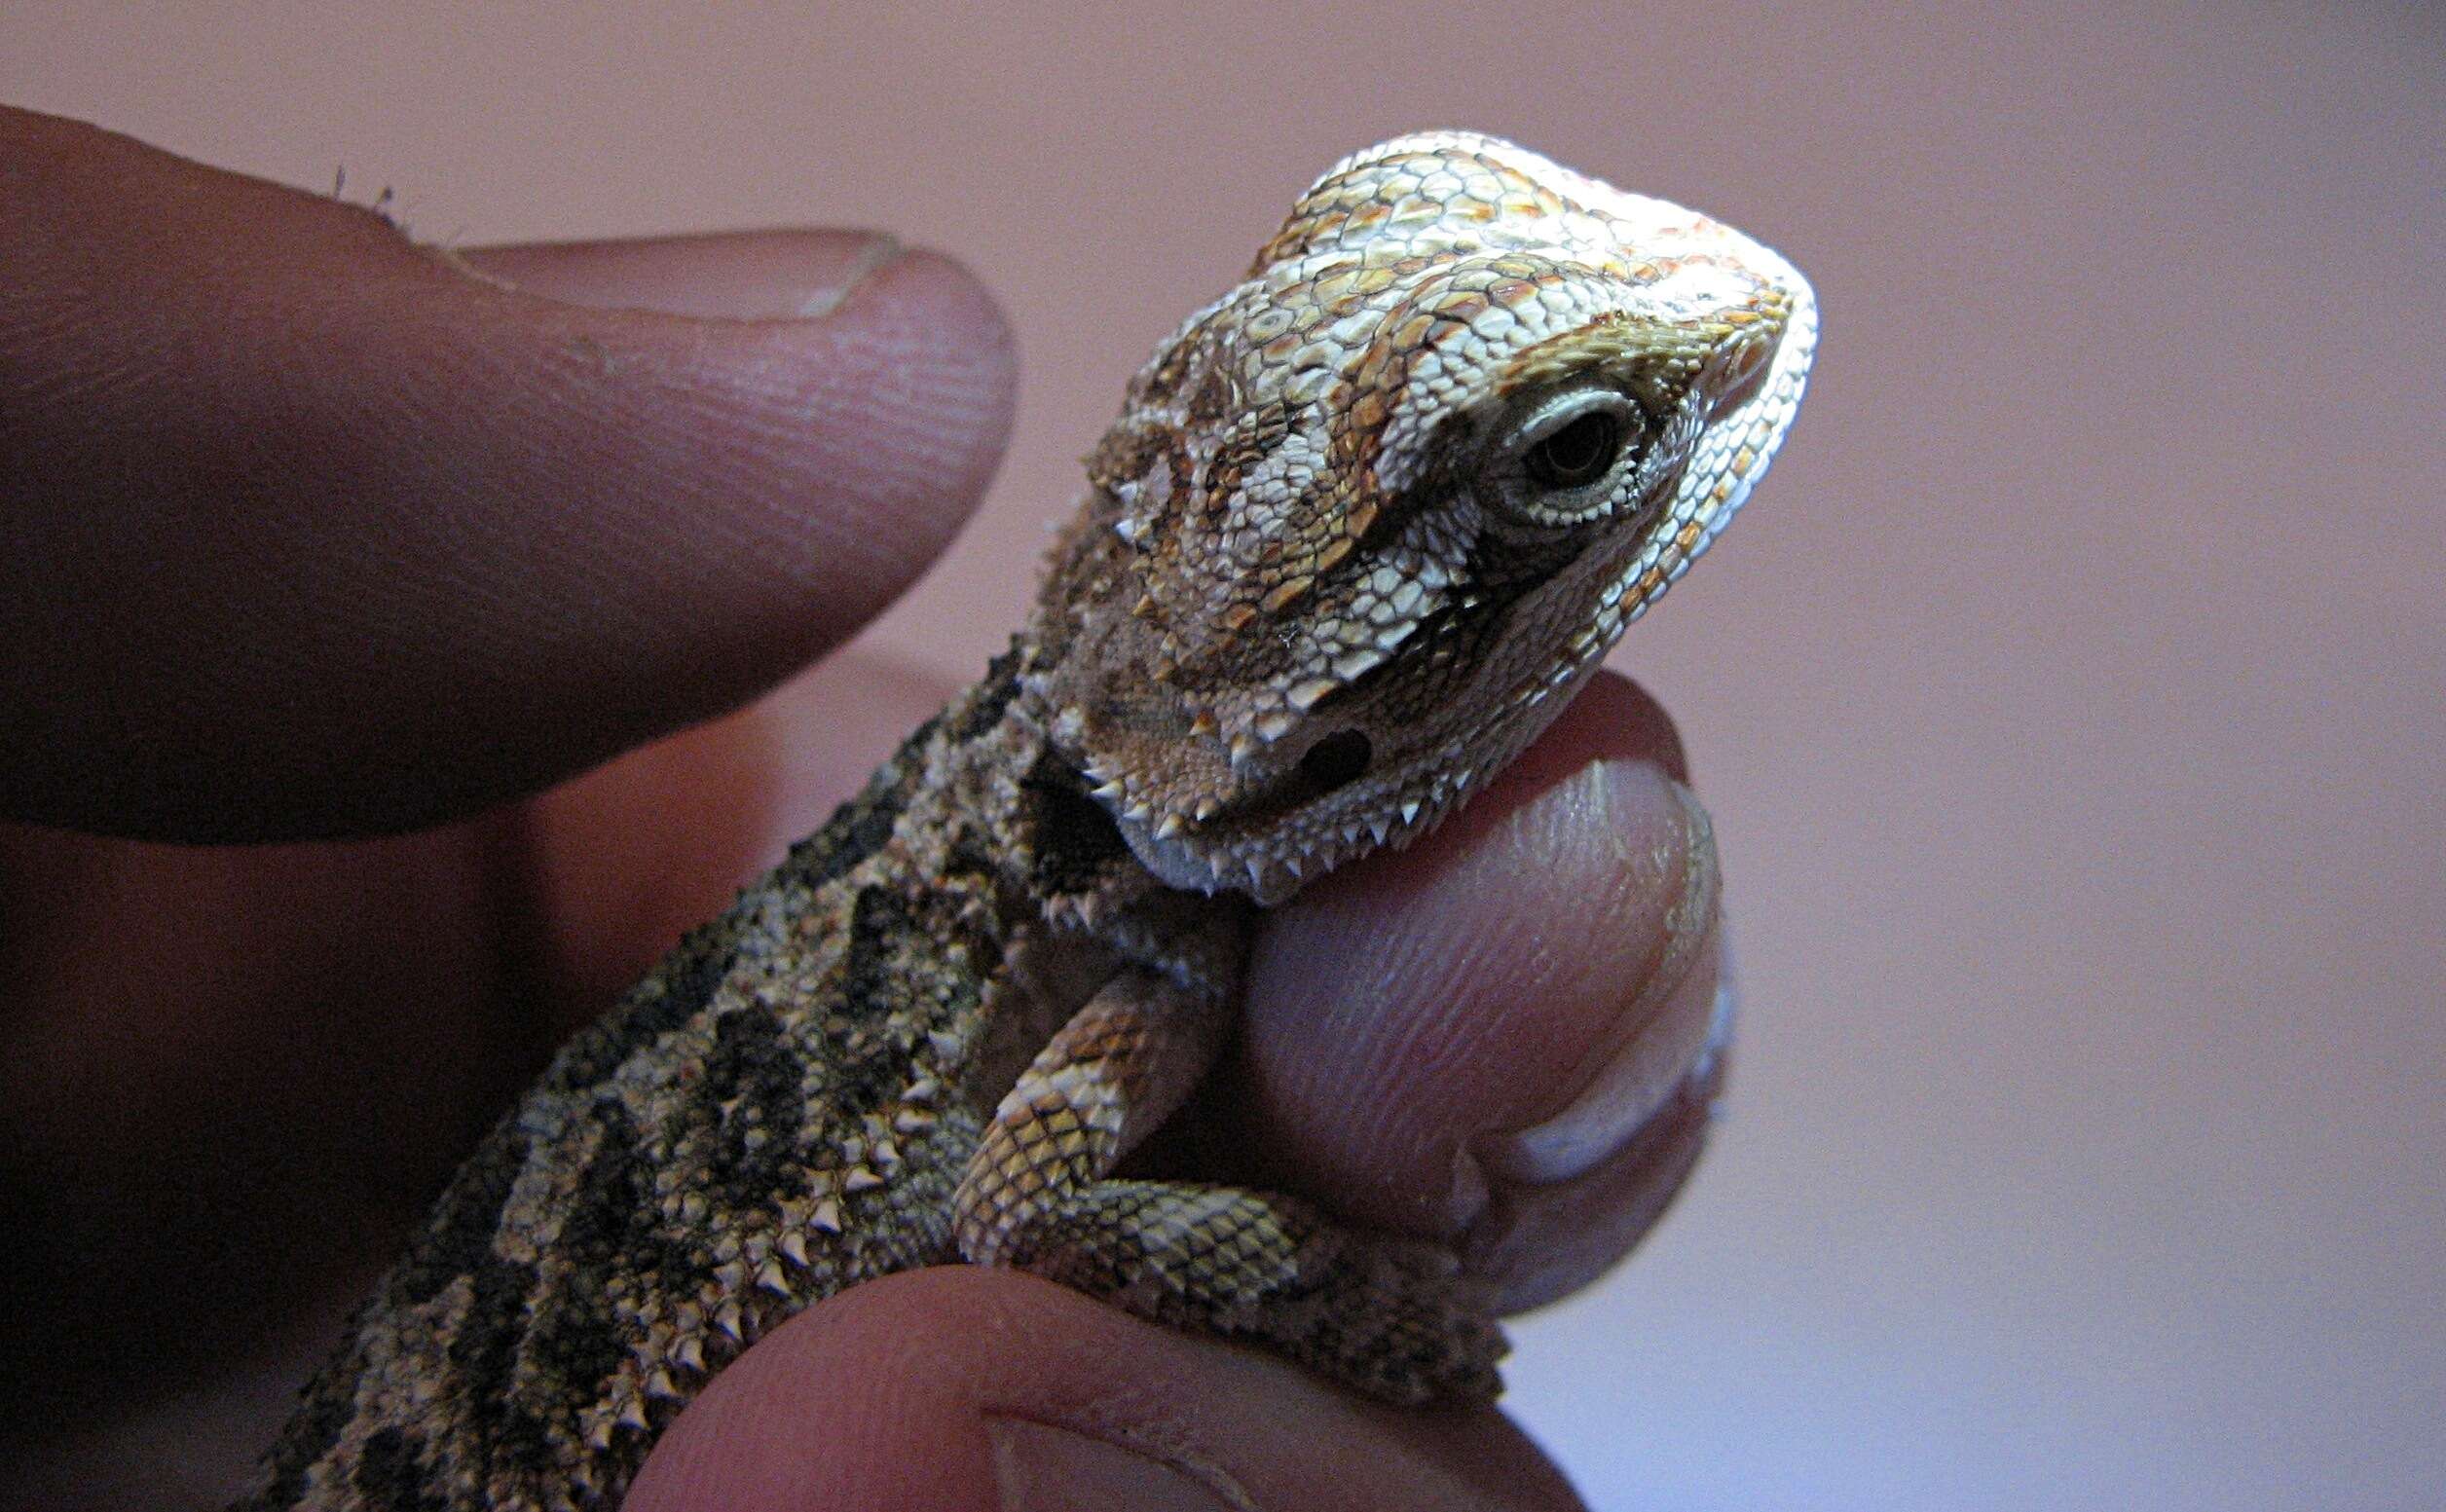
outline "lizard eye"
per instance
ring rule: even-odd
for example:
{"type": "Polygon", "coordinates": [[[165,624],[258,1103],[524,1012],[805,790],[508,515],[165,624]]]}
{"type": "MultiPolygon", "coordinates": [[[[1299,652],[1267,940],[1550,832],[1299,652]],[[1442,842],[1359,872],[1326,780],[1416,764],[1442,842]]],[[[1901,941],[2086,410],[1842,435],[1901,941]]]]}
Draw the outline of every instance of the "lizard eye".
{"type": "Polygon", "coordinates": [[[1575,388],[1546,402],[1520,423],[1506,451],[1514,459],[1511,484],[1503,490],[1518,512],[1538,524],[1559,525],[1602,513],[1612,505],[1624,477],[1638,467],[1648,445],[1648,418],[1635,400],[1609,387],[1575,388]]]}
{"type": "Polygon", "coordinates": [[[1535,443],[1526,456],[1525,466],[1532,480],[1549,491],[1581,488],[1608,473],[1622,448],[1623,429],[1619,417],[1606,410],[1589,410],[1535,443]]]}

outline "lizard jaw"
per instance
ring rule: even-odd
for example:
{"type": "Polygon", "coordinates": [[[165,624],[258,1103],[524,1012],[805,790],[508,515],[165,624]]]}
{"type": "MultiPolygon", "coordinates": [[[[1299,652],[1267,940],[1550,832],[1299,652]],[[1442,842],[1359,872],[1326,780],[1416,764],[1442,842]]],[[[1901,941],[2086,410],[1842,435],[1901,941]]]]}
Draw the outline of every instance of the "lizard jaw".
{"type": "MultiPolygon", "coordinates": [[[[1612,642],[1575,644],[1572,654],[1549,673],[1523,684],[1494,718],[1385,772],[1373,772],[1263,823],[1195,827],[1169,823],[1153,813],[1116,812],[1117,827],[1139,862],[1167,886],[1205,893],[1240,891],[1268,908],[1289,900],[1311,879],[1378,850],[1400,850],[1436,828],[1542,733],[1583,684],[1612,642]]],[[[1366,733],[1355,727],[1321,729],[1307,750],[1343,735],[1366,733]]]]}

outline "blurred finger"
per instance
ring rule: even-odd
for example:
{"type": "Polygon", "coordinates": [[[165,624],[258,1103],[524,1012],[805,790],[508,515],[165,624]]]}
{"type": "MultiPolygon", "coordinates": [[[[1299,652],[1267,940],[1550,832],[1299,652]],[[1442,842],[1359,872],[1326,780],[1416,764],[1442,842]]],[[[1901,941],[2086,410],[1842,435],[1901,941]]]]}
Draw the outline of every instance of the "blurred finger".
{"type": "Polygon", "coordinates": [[[1501,1416],[1483,1409],[1423,1412],[1361,1402],[1282,1362],[1145,1323],[1063,1288],[1012,1272],[950,1268],[890,1276],[816,1305],[725,1369],[665,1433],[625,1504],[629,1512],[826,1512],[877,1506],[908,1512],[1050,1512],[1054,1509],[1297,1507],[1321,1512],[1372,1509],[1571,1509],[1581,1505],[1544,1457],[1501,1416]]]}
{"type": "Polygon", "coordinates": [[[782,233],[445,256],[416,246],[381,218],[333,201],[204,167],[72,122],[0,111],[0,257],[11,270],[0,323],[0,499],[13,527],[0,581],[0,787],[13,817],[167,839],[292,837],[405,828],[542,786],[652,735],[734,706],[848,634],[927,563],[980,496],[1007,433],[1014,368],[1008,332],[988,296],[954,263],[859,233],[782,233]]]}

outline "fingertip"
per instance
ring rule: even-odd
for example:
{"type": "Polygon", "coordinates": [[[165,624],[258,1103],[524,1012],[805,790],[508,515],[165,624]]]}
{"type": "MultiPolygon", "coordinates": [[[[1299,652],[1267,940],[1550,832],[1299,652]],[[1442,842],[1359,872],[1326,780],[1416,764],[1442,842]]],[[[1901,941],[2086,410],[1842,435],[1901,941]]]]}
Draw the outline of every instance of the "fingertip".
{"type": "Polygon", "coordinates": [[[441,260],[489,291],[507,294],[539,347],[561,349],[558,378],[629,435],[678,425],[671,443],[737,479],[731,494],[698,490],[668,504],[688,510],[697,549],[743,525],[776,538],[740,540],[750,560],[822,593],[797,606],[795,627],[831,645],[864,622],[930,563],[985,492],[1007,444],[1017,397],[1017,344],[999,302],[959,260],[872,230],[785,229],[471,249],[441,260]]]}
{"type": "Polygon", "coordinates": [[[1570,1508],[1578,1504],[1546,1459],[1501,1416],[1481,1409],[1430,1413],[1388,1408],[1353,1398],[1281,1362],[1134,1319],[1072,1291],[1012,1272],[951,1266],[887,1276],[816,1304],[723,1371],[665,1433],[625,1503],[631,1512],[685,1512],[719,1507],[754,1512],[886,1505],[916,1512],[1075,1506],[1364,1508],[1570,1508]]]}
{"type": "MultiPolygon", "coordinates": [[[[1516,803],[1521,793],[1538,790],[1598,760],[1622,759],[1648,763],[1686,787],[1691,780],[1684,742],[1670,715],[1648,688],[1611,668],[1601,668],[1573,699],[1570,705],[1500,780],[1516,803]]],[[[1503,808],[1500,802],[1489,807],[1490,817],[1503,808]]]]}
{"type": "Polygon", "coordinates": [[[1570,1187],[1604,1170],[1672,1105],[1706,1051],[1718,948],[1719,873],[1706,816],[1678,778],[1680,750],[1662,711],[1625,680],[1600,678],[1530,753],[1453,822],[1409,851],[1340,871],[1269,919],[1249,965],[1248,1013],[1228,1096],[1212,1100],[1240,1144],[1266,1151],[1266,1172],[1366,1226],[1462,1241],[1493,1213],[1533,1215],[1478,1253],[1481,1273],[1513,1296],[1585,1278],[1628,1242],[1619,1227],[1592,1223],[1595,1206],[1511,1201],[1523,1190],[1570,1187]],[[1569,1265],[1538,1256],[1540,1242],[1572,1255],[1569,1265]],[[1593,1264],[1588,1234],[1613,1235],[1593,1264]]]}

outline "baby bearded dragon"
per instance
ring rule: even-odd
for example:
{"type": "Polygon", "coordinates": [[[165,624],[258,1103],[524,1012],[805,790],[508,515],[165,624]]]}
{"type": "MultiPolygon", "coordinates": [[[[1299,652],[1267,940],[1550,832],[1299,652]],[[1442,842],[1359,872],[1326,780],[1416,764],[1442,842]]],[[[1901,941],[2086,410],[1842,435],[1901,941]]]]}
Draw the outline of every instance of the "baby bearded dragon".
{"type": "Polygon", "coordinates": [[[274,1448],[258,1508],[566,1508],[616,1502],[658,1433],[712,1375],[794,1311],[866,1278],[954,1258],[1026,1268],[1167,1323],[1270,1346],[1355,1388],[1401,1403],[1494,1395],[1501,1338],[1441,1250],[1336,1229],[1297,1200],[1230,1188],[1114,1178],[1117,1161],[1183,1101],[1225,1037],[1254,907],[1287,899],[1307,876],[1423,832],[1538,735],[1616,638],[1711,542],[1766,465],[1796,410],[1816,338],[1811,289],[1781,256],[1704,215],[1615,190],[1487,136],[1430,132],[1393,140],[1338,163],[1298,203],[1239,286],[1190,318],[1132,382],[1026,627],[982,681],[914,734],[851,802],[571,1044],[456,1177],[274,1448]]]}

